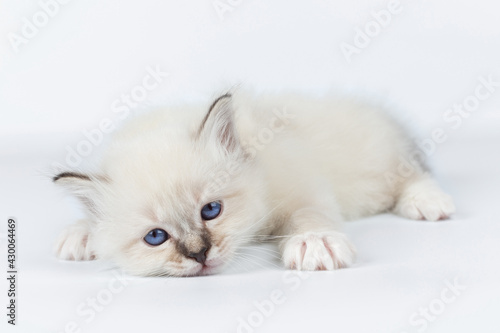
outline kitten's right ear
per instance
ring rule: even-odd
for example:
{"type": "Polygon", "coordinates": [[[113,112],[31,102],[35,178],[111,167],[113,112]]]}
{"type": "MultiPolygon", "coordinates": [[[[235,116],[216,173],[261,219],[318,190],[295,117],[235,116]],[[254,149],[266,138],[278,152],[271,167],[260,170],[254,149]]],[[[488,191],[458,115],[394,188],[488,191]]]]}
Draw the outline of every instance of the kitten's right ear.
{"type": "Polygon", "coordinates": [[[53,182],[64,187],[66,189],[83,203],[88,210],[94,217],[100,217],[99,198],[102,193],[104,187],[108,181],[106,177],[100,176],[93,176],[75,172],[63,172],[56,175],[52,178],[53,182]]]}
{"type": "Polygon", "coordinates": [[[233,109],[231,101],[232,97],[231,94],[227,93],[219,97],[213,102],[208,111],[198,130],[198,138],[203,140],[206,142],[211,142],[216,144],[227,152],[234,152],[240,147],[237,133],[236,132],[234,121],[233,109]]]}

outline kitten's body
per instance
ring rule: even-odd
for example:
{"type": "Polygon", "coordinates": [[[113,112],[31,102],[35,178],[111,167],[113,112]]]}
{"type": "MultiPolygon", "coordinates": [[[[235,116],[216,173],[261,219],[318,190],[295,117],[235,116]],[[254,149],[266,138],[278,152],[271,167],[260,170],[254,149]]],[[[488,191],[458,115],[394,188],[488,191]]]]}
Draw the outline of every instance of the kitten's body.
{"type": "Polygon", "coordinates": [[[287,267],[310,270],[339,268],[351,264],[354,258],[353,248],[338,230],[338,222],[391,210],[407,218],[436,220],[447,217],[454,209],[451,199],[441,191],[415,158],[415,150],[409,138],[393,120],[375,108],[350,101],[338,101],[331,98],[314,99],[295,95],[257,96],[240,92],[232,96],[223,96],[215,102],[204,120],[206,108],[188,108],[152,112],[125,125],[115,136],[104,158],[100,174],[86,178],[79,174],[68,174],[57,179],[73,188],[90,209],[90,219],[65,231],[58,244],[58,255],[63,258],[88,259],[93,255],[112,258],[127,270],[136,274],[196,275],[213,272],[231,257],[237,248],[244,243],[269,234],[279,238],[284,262],[287,267]],[[223,210],[219,217],[210,222],[199,218],[200,207],[213,200],[223,202],[223,210]],[[159,226],[171,236],[168,241],[155,248],[144,243],[143,238],[148,231],[159,226]],[[203,247],[207,262],[201,262],[186,254],[199,252],[203,247]]]}

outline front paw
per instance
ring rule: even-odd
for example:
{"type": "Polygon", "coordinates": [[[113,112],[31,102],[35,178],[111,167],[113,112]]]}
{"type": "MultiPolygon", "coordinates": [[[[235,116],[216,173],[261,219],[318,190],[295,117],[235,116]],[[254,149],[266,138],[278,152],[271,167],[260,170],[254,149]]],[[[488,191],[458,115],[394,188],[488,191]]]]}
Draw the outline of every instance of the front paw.
{"type": "Polygon", "coordinates": [[[285,242],[283,249],[283,259],[285,266],[292,269],[313,271],[314,270],[332,270],[349,266],[353,263],[355,256],[355,250],[344,234],[333,231],[328,232],[312,232],[294,236],[285,242]]]}
{"type": "Polygon", "coordinates": [[[90,229],[83,223],[77,223],[66,228],[59,237],[55,245],[55,249],[56,255],[59,259],[66,260],[84,261],[97,259],[90,247],[89,244],[90,229]]]}
{"type": "Polygon", "coordinates": [[[418,193],[410,193],[413,195],[406,195],[400,199],[395,208],[395,212],[400,215],[410,219],[419,220],[437,221],[446,219],[455,212],[455,206],[450,196],[438,190],[430,191],[418,193]]]}

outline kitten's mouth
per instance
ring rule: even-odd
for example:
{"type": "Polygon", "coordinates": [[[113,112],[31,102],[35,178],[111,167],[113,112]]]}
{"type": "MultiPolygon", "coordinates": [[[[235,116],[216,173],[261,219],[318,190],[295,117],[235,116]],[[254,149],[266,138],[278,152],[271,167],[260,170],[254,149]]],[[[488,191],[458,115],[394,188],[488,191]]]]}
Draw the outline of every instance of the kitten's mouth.
{"type": "Polygon", "coordinates": [[[210,275],[214,273],[222,266],[222,262],[218,260],[212,260],[214,259],[210,260],[207,260],[202,266],[199,270],[196,275],[204,276],[205,275],[210,275]]]}
{"type": "Polygon", "coordinates": [[[224,262],[221,258],[212,259],[214,258],[207,260],[203,263],[200,263],[188,271],[184,273],[184,276],[202,276],[211,275],[218,272],[222,266],[223,266],[224,262]]]}
{"type": "Polygon", "coordinates": [[[210,275],[213,271],[213,267],[211,266],[203,265],[198,274],[199,275],[210,275]]]}

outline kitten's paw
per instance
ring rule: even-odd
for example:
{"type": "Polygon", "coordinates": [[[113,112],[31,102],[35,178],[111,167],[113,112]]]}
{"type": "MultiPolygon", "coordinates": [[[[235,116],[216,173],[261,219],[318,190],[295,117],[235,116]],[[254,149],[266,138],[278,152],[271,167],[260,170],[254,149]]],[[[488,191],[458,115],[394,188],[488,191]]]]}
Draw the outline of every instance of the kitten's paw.
{"type": "Polygon", "coordinates": [[[332,270],[349,266],[353,263],[355,256],[355,250],[344,234],[332,231],[334,232],[313,232],[295,236],[286,241],[283,250],[283,260],[287,268],[301,270],[332,270]]]}
{"type": "Polygon", "coordinates": [[[89,243],[90,229],[83,223],[77,223],[66,228],[61,234],[55,245],[55,249],[56,255],[59,259],[80,261],[93,260],[97,258],[90,248],[89,243]]]}
{"type": "Polygon", "coordinates": [[[436,221],[447,218],[455,212],[455,206],[451,197],[443,192],[439,189],[433,189],[426,191],[414,191],[403,195],[399,200],[394,210],[398,214],[404,217],[416,220],[423,220],[436,221]]]}

